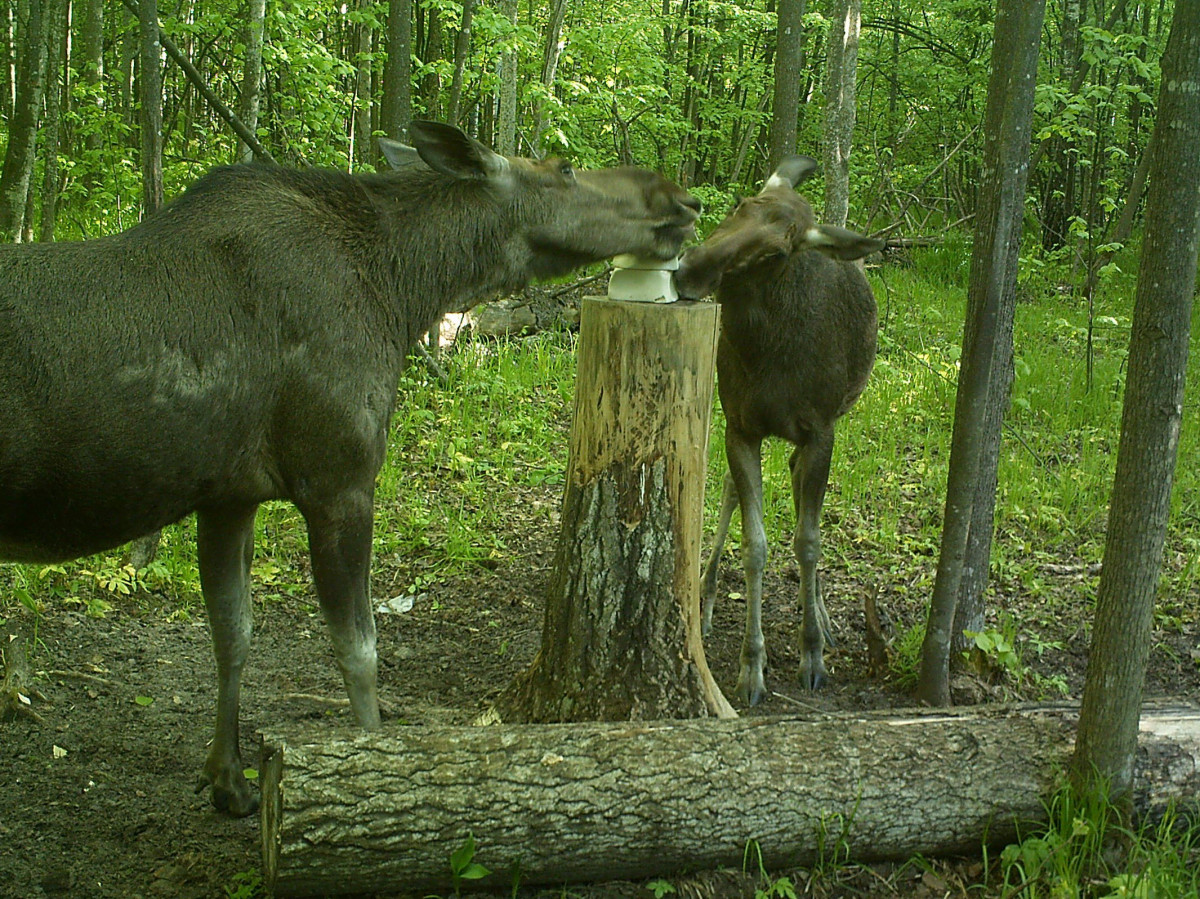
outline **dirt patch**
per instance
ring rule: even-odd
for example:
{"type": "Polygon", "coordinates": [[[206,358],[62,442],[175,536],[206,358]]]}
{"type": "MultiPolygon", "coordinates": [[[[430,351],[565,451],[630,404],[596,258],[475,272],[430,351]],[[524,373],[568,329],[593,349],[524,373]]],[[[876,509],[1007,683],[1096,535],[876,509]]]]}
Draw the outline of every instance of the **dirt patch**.
{"type": "MultiPolygon", "coordinates": [[[[51,605],[37,622],[26,612],[15,612],[8,625],[37,640],[28,662],[46,701],[34,703],[41,722],[25,716],[0,724],[0,897],[204,897],[250,894],[251,873],[259,866],[257,817],[235,821],[218,815],[192,789],[213,723],[215,677],[207,625],[198,609],[194,621],[172,618],[146,596],[98,618],[51,605]]],[[[505,560],[437,585],[401,614],[379,615],[380,689],[395,716],[386,725],[468,723],[532,660],[540,640],[542,599],[550,574],[554,536],[544,519],[522,519],[517,510],[505,560]]],[[[816,695],[801,693],[796,684],[797,585],[787,546],[772,546],[764,625],[771,662],[768,700],[750,715],[904,706],[909,698],[893,681],[870,678],[863,629],[863,599],[879,585],[881,607],[896,624],[912,623],[925,613],[888,567],[871,584],[850,575],[848,565],[861,572],[853,547],[839,546],[837,528],[829,528],[824,584],[839,648],[827,657],[833,684],[816,695]]],[[[312,596],[256,602],[256,632],[242,698],[243,749],[249,764],[258,756],[252,738],[259,728],[305,719],[350,720],[322,620],[312,596]]],[[[1200,639],[1194,619],[1156,630],[1147,693],[1200,696],[1200,675],[1192,655],[1200,639]]],[[[1062,645],[1030,660],[1045,677],[1061,675],[1076,696],[1084,674],[1087,603],[1076,600],[1080,615],[1041,635],[1062,645]]],[[[930,872],[862,869],[845,894],[935,894],[928,877],[942,884],[971,877],[971,862],[930,872]]],[[[736,681],[744,605],[736,599],[719,603],[707,653],[715,677],[728,693],[736,681]]],[[[702,896],[753,895],[753,883],[734,871],[693,876],[680,894],[702,896]]],[[[1064,596],[1078,595],[1077,579],[1094,576],[1068,559],[1045,580],[1061,583],[1064,596]]],[[[376,596],[387,599],[397,577],[385,559],[373,570],[376,596]]],[[[743,589],[734,556],[722,566],[721,595],[743,589]]],[[[1012,585],[999,584],[999,600],[1019,615],[1022,594],[1012,585]]],[[[650,895],[642,885],[612,884],[595,888],[608,895],[650,895]]],[[[983,695],[1012,697],[1012,683],[983,695]]],[[[557,490],[549,486],[541,500],[557,505],[557,490]]]]}

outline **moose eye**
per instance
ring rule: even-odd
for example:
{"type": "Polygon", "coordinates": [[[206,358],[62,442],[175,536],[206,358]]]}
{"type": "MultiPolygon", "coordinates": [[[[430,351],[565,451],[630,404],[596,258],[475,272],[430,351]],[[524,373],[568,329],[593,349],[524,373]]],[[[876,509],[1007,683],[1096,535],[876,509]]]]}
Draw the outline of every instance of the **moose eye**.
{"type": "Polygon", "coordinates": [[[575,175],[573,167],[569,162],[561,162],[559,170],[561,175],[566,179],[573,180],[575,175]]]}

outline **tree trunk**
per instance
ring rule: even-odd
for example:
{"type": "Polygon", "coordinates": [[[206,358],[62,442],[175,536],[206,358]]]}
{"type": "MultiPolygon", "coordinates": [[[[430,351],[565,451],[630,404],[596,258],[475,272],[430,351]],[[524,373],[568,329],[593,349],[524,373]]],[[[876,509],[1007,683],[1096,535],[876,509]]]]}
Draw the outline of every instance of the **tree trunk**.
{"type": "Polygon", "coordinates": [[[989,435],[984,428],[1007,403],[1007,376],[994,376],[1009,365],[1018,258],[1028,167],[1040,32],[1045,8],[1044,0],[999,0],[985,123],[983,162],[980,173],[981,201],[977,211],[962,359],[958,385],[940,558],[928,623],[922,649],[917,699],[932,705],[949,705],[949,662],[957,602],[967,565],[987,564],[987,559],[968,558],[968,543],[980,480],[994,484],[994,475],[987,475],[982,464],[992,459],[990,445],[1000,434],[989,435]]]}
{"type": "MultiPolygon", "coordinates": [[[[518,61],[516,48],[514,44],[501,53],[499,68],[497,140],[496,150],[502,155],[515,155],[517,151],[517,108],[518,86],[518,61]]],[[[501,14],[515,30],[517,23],[518,6],[516,0],[502,0],[500,6],[501,14]]],[[[515,34],[511,39],[515,42],[515,34]]]]}
{"type": "Polygon", "coordinates": [[[540,155],[544,150],[544,131],[546,127],[547,107],[552,92],[557,67],[562,48],[561,34],[567,6],[567,0],[554,0],[551,7],[545,35],[541,73],[541,83],[543,95],[537,100],[533,133],[536,153],[540,155]]]}
{"type": "Polygon", "coordinates": [[[45,242],[53,241],[57,215],[57,204],[60,179],[58,161],[60,146],[60,133],[61,111],[64,87],[66,40],[67,0],[48,0],[47,19],[47,55],[45,101],[46,122],[42,143],[44,162],[39,240],[45,242]]]}
{"type": "Polygon", "coordinates": [[[104,72],[104,0],[79,0],[71,5],[71,17],[76,27],[71,53],[84,88],[81,98],[74,103],[78,123],[73,130],[82,138],[82,153],[78,145],[68,148],[68,152],[73,152],[77,161],[76,172],[85,189],[90,191],[100,183],[100,149],[103,145],[105,100],[103,84],[104,72]]]}
{"type": "MultiPolygon", "coordinates": [[[[252,133],[257,131],[260,108],[262,79],[263,75],[262,57],[266,0],[249,0],[248,17],[245,32],[245,54],[238,110],[239,118],[252,133]]],[[[254,161],[254,151],[245,141],[238,141],[238,161],[245,163],[254,161]]]]}
{"type": "Polygon", "coordinates": [[[411,96],[411,0],[388,0],[388,51],[384,69],[384,81],[381,114],[381,130],[394,139],[405,140],[412,119],[411,96]]]}
{"type": "Polygon", "coordinates": [[[662,304],[586,299],[582,308],[574,421],[554,579],[547,601],[541,648],[530,669],[518,678],[496,705],[504,720],[538,721],[620,720],[734,714],[710,675],[701,641],[698,579],[703,499],[719,317],[716,304],[662,304]]]}
{"type": "MultiPolygon", "coordinates": [[[[1062,135],[1055,135],[1048,146],[1048,157],[1050,168],[1043,191],[1043,216],[1042,246],[1048,252],[1065,246],[1071,218],[1076,214],[1078,205],[1076,195],[1077,179],[1075,163],[1074,141],[1062,135]]],[[[1061,37],[1059,81],[1071,84],[1082,63],[1082,42],[1080,34],[1083,18],[1083,0],[1064,0],[1061,37]]]]}
{"type": "Polygon", "coordinates": [[[157,0],[142,0],[138,3],[141,46],[139,58],[139,87],[141,138],[141,154],[143,189],[143,215],[147,216],[157,211],[163,203],[162,156],[162,93],[161,48],[157,10],[157,0]]]}
{"type": "Polygon", "coordinates": [[[12,0],[5,0],[0,6],[0,117],[7,121],[11,118],[15,99],[15,73],[16,51],[14,11],[12,0]]]}
{"type": "MultiPolygon", "coordinates": [[[[435,3],[427,3],[427,25],[424,44],[421,58],[428,67],[443,58],[443,29],[440,7],[435,3]]],[[[441,84],[439,75],[431,68],[422,79],[421,88],[421,96],[424,102],[427,118],[440,120],[440,96],[441,84]]]]}
{"type": "Polygon", "coordinates": [[[795,153],[803,70],[804,47],[803,18],[806,0],[779,0],[777,11],[777,38],[775,54],[773,106],[769,139],[768,171],[774,171],[785,156],[795,153]]]}
{"type": "MultiPolygon", "coordinates": [[[[278,896],[385,891],[446,894],[453,886],[447,859],[472,835],[477,844],[475,860],[495,873],[479,885],[504,890],[518,875],[521,886],[670,875],[678,871],[741,866],[748,839],[756,840],[768,868],[814,864],[832,850],[841,858],[860,862],[979,852],[980,846],[1001,847],[1015,838],[1015,822],[1041,823],[1070,752],[1075,711],[1069,708],[981,709],[949,714],[923,712],[824,716],[816,720],[766,718],[492,727],[400,727],[376,734],[311,726],[263,734],[261,758],[263,871],[278,896]]],[[[1200,710],[1190,707],[1149,711],[1144,715],[1137,783],[1139,810],[1150,821],[1180,798],[1194,806],[1200,757],[1200,710]]]]}
{"type": "Polygon", "coordinates": [[[371,48],[372,31],[365,18],[372,4],[371,0],[358,0],[357,9],[365,19],[354,24],[351,37],[352,55],[351,63],[355,72],[351,135],[351,158],[352,166],[366,162],[372,158],[371,139],[371,48]]]}
{"type": "Polygon", "coordinates": [[[454,67],[448,104],[447,121],[456,126],[460,125],[463,81],[471,40],[471,27],[476,0],[463,0],[461,13],[460,28],[456,36],[455,47],[454,67]]]}
{"type": "Polygon", "coordinates": [[[829,33],[825,85],[825,127],[823,143],[825,189],[824,222],[841,227],[845,226],[848,214],[849,180],[849,161],[856,116],[856,73],[861,14],[861,0],[837,0],[829,33]]]}
{"type": "Polygon", "coordinates": [[[1073,771],[1076,783],[1085,786],[1106,785],[1111,796],[1126,796],[1131,786],[1142,688],[1150,644],[1153,604],[1170,510],[1170,500],[1181,422],[1200,234],[1200,0],[1178,0],[1162,64],[1162,84],[1152,149],[1145,232],[1132,324],[1121,433],[1100,584],[1073,771]]]}
{"type": "Polygon", "coordinates": [[[13,112],[8,129],[8,140],[0,178],[0,232],[7,232],[14,242],[22,242],[25,229],[26,206],[36,158],[36,138],[44,85],[44,72],[46,45],[44,31],[44,0],[25,0],[18,8],[16,27],[17,44],[16,89],[13,112]]]}

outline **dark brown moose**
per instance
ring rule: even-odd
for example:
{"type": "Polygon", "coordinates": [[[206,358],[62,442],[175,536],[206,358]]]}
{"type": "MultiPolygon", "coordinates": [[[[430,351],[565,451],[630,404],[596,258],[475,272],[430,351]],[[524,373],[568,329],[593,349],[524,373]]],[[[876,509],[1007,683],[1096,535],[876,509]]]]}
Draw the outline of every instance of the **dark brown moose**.
{"type": "Polygon", "coordinates": [[[251,635],[249,580],[256,506],[283,497],[295,503],[307,523],[314,581],[354,714],[363,728],[378,728],[376,636],[369,596],[373,490],[406,351],[439,316],[452,307],[623,252],[672,259],[690,234],[700,203],[656,174],[632,168],[576,172],[565,161],[504,158],[450,126],[425,122],[411,126],[412,141],[425,165],[406,165],[404,145],[385,143],[398,165],[392,173],[359,175],[256,165],[217,168],[154,217],[116,236],[75,243],[0,249],[0,558],[28,562],[64,560],[112,548],[196,511],[199,568],[219,672],[215,735],[199,780],[217,808],[241,817],[258,805],[243,776],[238,737],[239,689],[251,635]]]}
{"type": "Polygon", "coordinates": [[[752,706],[764,698],[766,655],[761,623],[762,579],[767,553],[762,507],[761,444],[765,437],[781,437],[796,446],[790,460],[793,499],[797,518],[793,548],[800,567],[803,616],[801,681],[809,690],[819,688],[827,677],[822,651],[834,642],[816,571],[820,552],[820,513],[827,485],[836,421],[858,400],[872,368],[876,349],[876,303],[869,284],[853,261],[883,247],[883,243],[841,228],[816,224],[810,206],[794,188],[817,167],[810,157],[789,157],[756,196],[743,200],[703,244],[686,252],[675,280],[681,296],[698,298],[712,292],[721,305],[721,332],[717,354],[718,390],[726,421],[726,451],[728,466],[717,533],[704,576],[704,631],[709,631],[717,587],[717,571],[732,512],[739,501],[743,520],[742,554],[747,586],[747,617],[737,694],[752,706]]]}

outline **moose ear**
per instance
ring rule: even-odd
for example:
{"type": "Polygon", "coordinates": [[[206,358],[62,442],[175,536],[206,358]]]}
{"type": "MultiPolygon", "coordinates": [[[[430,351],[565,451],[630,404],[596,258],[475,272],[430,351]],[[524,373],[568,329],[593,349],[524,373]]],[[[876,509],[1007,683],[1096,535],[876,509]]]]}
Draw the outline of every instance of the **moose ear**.
{"type": "Polygon", "coordinates": [[[420,162],[420,156],[416,148],[392,139],[384,137],[378,137],[378,145],[386,160],[393,169],[402,169],[420,162]]]}
{"type": "Polygon", "coordinates": [[[793,155],[785,158],[764,184],[763,191],[774,187],[785,186],[790,189],[796,188],[800,183],[816,171],[818,164],[812,157],[799,155],[793,155]]]}
{"type": "Polygon", "coordinates": [[[887,245],[885,241],[867,237],[851,230],[829,225],[815,225],[805,233],[804,244],[807,248],[817,250],[833,258],[848,261],[852,261],[881,250],[887,245]]]}
{"type": "Polygon", "coordinates": [[[427,121],[412,121],[409,131],[417,152],[422,160],[434,170],[454,178],[469,180],[486,180],[500,178],[508,172],[509,161],[451,125],[427,121]]]}

